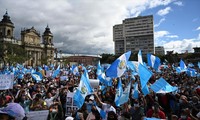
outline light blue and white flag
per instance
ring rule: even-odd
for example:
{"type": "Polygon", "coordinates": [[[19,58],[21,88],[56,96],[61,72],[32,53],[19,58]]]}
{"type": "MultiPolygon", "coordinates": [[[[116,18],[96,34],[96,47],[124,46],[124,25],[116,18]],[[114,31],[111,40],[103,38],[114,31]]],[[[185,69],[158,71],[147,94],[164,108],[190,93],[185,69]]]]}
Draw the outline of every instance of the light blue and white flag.
{"type": "Polygon", "coordinates": [[[91,87],[89,82],[87,78],[84,74],[82,74],[80,82],[78,88],[75,93],[73,97],[75,105],[77,105],[78,108],[81,108],[85,100],[85,98],[87,95],[92,93],[93,92],[92,87],[91,87]]]}
{"type": "Polygon", "coordinates": [[[192,77],[196,77],[197,73],[195,69],[189,68],[188,68],[186,73],[187,73],[188,76],[192,77]]]}
{"type": "Polygon", "coordinates": [[[182,59],[180,61],[180,67],[182,71],[187,71],[187,67],[182,59]]]}
{"type": "Polygon", "coordinates": [[[57,69],[53,71],[52,77],[55,78],[58,76],[59,76],[60,72],[60,70],[57,70],[57,69]]]}
{"type": "Polygon", "coordinates": [[[119,104],[121,105],[127,102],[129,99],[130,90],[131,86],[131,81],[124,90],[120,98],[119,104]]]}
{"type": "Polygon", "coordinates": [[[149,66],[153,68],[154,68],[155,71],[156,69],[156,72],[161,64],[160,62],[160,58],[149,53],[147,54],[147,58],[148,66],[149,66]]]}
{"type": "Polygon", "coordinates": [[[42,74],[39,72],[34,72],[36,73],[32,73],[32,75],[33,79],[37,81],[38,82],[42,80],[42,74]]]}
{"type": "Polygon", "coordinates": [[[147,83],[151,77],[153,73],[147,68],[141,64],[139,64],[139,74],[141,86],[142,89],[147,83]]]}
{"type": "Polygon", "coordinates": [[[101,109],[100,107],[96,106],[96,108],[100,114],[100,115],[104,120],[106,117],[106,112],[101,109]]]}
{"type": "Polygon", "coordinates": [[[96,74],[97,76],[101,74],[102,72],[102,70],[101,65],[99,60],[97,66],[97,70],[96,74]]]}
{"type": "Polygon", "coordinates": [[[190,67],[194,67],[194,64],[193,63],[189,63],[188,66],[188,67],[192,68],[190,67]]]}
{"type": "Polygon", "coordinates": [[[138,66],[139,62],[137,61],[128,61],[127,67],[133,71],[135,73],[139,72],[138,71],[138,66]]]}
{"type": "Polygon", "coordinates": [[[179,88],[171,86],[166,80],[161,77],[160,79],[159,79],[149,87],[156,93],[167,93],[172,92],[177,90],[179,88]]]}
{"type": "Polygon", "coordinates": [[[120,106],[120,102],[119,104],[120,100],[121,96],[122,96],[123,90],[121,79],[119,79],[118,84],[116,90],[115,101],[114,99],[115,103],[116,106],[120,106]]]}
{"type": "Polygon", "coordinates": [[[73,75],[78,75],[79,73],[78,66],[74,65],[72,67],[72,71],[73,75]]]}
{"type": "Polygon", "coordinates": [[[142,53],[141,50],[139,50],[138,55],[138,62],[143,65],[142,53]]]}
{"type": "Polygon", "coordinates": [[[132,92],[132,96],[134,99],[138,99],[139,95],[138,87],[138,83],[137,82],[134,84],[134,88],[132,92]]]}
{"type": "Polygon", "coordinates": [[[107,86],[112,86],[112,78],[108,77],[106,77],[105,73],[103,73],[98,76],[99,81],[107,86]]]}
{"type": "Polygon", "coordinates": [[[150,93],[149,89],[147,84],[141,89],[143,90],[141,90],[144,95],[145,96],[150,93]]]}
{"type": "Polygon", "coordinates": [[[131,54],[131,51],[127,52],[122,55],[112,63],[110,67],[106,70],[106,76],[113,78],[121,77],[124,73],[125,72],[128,60],[131,54]]]}

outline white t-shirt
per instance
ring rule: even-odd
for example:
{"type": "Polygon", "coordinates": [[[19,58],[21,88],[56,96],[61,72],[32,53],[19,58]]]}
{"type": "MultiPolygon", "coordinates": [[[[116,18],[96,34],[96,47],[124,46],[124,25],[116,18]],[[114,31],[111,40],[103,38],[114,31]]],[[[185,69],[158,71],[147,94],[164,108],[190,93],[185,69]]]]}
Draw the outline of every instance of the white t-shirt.
{"type": "Polygon", "coordinates": [[[54,97],[50,97],[52,98],[46,98],[45,101],[47,103],[48,109],[53,103],[54,97]]]}

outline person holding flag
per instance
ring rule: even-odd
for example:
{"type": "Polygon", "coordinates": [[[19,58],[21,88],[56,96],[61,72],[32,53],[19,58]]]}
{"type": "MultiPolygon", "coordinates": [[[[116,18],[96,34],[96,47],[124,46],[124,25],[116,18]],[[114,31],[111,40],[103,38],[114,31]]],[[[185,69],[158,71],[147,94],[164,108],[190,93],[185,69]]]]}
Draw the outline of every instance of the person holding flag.
{"type": "Polygon", "coordinates": [[[104,116],[107,116],[103,118],[103,120],[107,120],[108,114],[108,113],[112,111],[116,114],[116,110],[112,105],[112,104],[114,101],[113,100],[109,98],[103,102],[101,101],[96,92],[94,92],[94,96],[96,97],[96,102],[99,104],[103,111],[101,112],[103,112],[107,115],[104,116]]]}

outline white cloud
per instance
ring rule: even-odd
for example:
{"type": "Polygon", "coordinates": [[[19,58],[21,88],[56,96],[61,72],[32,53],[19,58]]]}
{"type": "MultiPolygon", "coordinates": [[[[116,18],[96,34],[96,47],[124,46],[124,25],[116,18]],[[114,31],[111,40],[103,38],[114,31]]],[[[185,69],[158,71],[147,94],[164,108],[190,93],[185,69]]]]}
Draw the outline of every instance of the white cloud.
{"type": "Polygon", "coordinates": [[[160,19],[159,23],[155,24],[154,27],[159,27],[161,23],[165,21],[165,18],[161,18],[163,19],[160,19]]]}
{"type": "Polygon", "coordinates": [[[169,32],[167,31],[156,31],[155,33],[154,31],[154,36],[155,40],[159,40],[158,39],[163,37],[169,34],[169,32]]]}
{"type": "Polygon", "coordinates": [[[172,38],[178,38],[178,35],[168,35],[165,37],[172,38]]]}
{"type": "Polygon", "coordinates": [[[177,1],[173,3],[178,6],[183,6],[183,3],[181,1],[177,1]]]}
{"type": "Polygon", "coordinates": [[[161,5],[165,6],[171,3],[172,2],[174,1],[172,0],[151,0],[149,4],[149,8],[154,8],[158,6],[162,6],[161,5]]]}
{"type": "Polygon", "coordinates": [[[199,38],[194,38],[192,39],[186,39],[174,41],[169,41],[171,42],[166,43],[163,45],[166,51],[171,51],[173,50],[176,54],[176,52],[179,53],[183,53],[187,51],[190,52],[194,52],[193,47],[197,47],[196,46],[199,45],[198,47],[200,47],[200,42],[199,40],[196,40],[199,38]]]}
{"type": "Polygon", "coordinates": [[[200,30],[200,25],[199,27],[195,30],[200,30]]]}
{"type": "Polygon", "coordinates": [[[157,12],[157,13],[159,16],[163,16],[167,14],[171,11],[172,11],[171,7],[167,7],[164,9],[162,9],[157,12]]]}

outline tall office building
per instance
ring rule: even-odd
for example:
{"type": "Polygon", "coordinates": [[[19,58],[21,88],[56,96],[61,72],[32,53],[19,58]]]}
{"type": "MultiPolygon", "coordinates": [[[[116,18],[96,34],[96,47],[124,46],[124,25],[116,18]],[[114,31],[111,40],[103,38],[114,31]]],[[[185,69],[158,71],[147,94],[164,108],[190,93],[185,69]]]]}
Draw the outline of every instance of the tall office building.
{"type": "Polygon", "coordinates": [[[113,26],[113,40],[115,43],[115,53],[116,55],[120,55],[125,52],[128,51],[132,51],[133,55],[134,54],[138,53],[139,50],[142,50],[142,54],[145,55],[148,53],[150,53],[154,54],[154,38],[153,19],[153,15],[148,15],[150,16],[140,16],[138,17],[125,19],[122,24],[120,24],[113,26]]]}
{"type": "Polygon", "coordinates": [[[155,48],[155,54],[158,55],[165,55],[165,51],[163,46],[158,46],[156,47],[155,48]]]}

